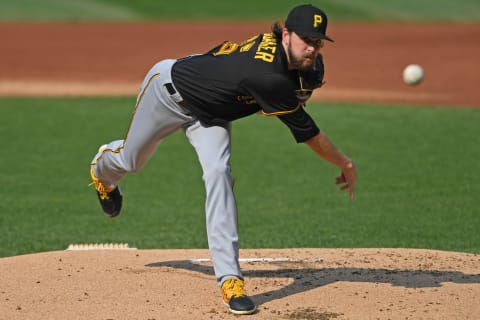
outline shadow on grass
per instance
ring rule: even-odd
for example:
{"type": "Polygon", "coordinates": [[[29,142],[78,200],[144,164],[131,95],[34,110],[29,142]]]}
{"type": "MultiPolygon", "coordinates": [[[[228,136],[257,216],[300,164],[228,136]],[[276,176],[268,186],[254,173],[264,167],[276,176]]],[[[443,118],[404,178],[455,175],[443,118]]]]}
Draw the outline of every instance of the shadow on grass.
{"type": "MultiPolygon", "coordinates": [[[[461,272],[451,271],[419,270],[395,270],[368,268],[341,268],[286,268],[275,270],[244,270],[242,274],[246,277],[257,278],[286,278],[293,279],[292,283],[282,288],[251,296],[252,299],[259,305],[278,299],[317,288],[323,286],[340,281],[349,282],[388,283],[394,286],[401,286],[407,288],[430,288],[441,287],[442,283],[449,282],[460,284],[480,284],[480,274],[465,274],[461,272]]],[[[213,267],[194,263],[189,260],[180,260],[178,261],[168,261],[148,264],[147,267],[166,267],[182,269],[200,273],[214,277],[213,267]]]]}

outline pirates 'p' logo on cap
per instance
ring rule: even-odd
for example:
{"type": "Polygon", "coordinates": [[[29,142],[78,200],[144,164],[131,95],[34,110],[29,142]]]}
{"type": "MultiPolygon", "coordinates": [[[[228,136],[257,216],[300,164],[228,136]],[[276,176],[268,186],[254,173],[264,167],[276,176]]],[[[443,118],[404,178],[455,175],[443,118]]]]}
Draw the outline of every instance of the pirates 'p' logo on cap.
{"type": "Polygon", "coordinates": [[[294,8],[289,13],[285,22],[285,26],[289,31],[293,31],[299,35],[319,39],[324,39],[333,42],[333,39],[326,35],[328,20],[326,13],[320,9],[309,4],[305,5],[301,5],[294,8]]]}
{"type": "Polygon", "coordinates": [[[321,25],[323,21],[323,17],[320,15],[314,15],[313,23],[313,27],[316,28],[320,26],[318,25],[321,25]]]}

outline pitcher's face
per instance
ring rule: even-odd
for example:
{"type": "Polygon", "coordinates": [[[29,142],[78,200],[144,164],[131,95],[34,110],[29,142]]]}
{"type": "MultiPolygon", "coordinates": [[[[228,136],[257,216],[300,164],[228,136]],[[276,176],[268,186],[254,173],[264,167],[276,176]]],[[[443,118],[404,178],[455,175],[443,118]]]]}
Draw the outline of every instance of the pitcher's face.
{"type": "Polygon", "coordinates": [[[320,51],[324,44],[323,39],[313,38],[307,37],[299,35],[294,32],[291,32],[284,28],[283,37],[283,42],[286,46],[286,51],[288,56],[289,64],[289,69],[297,69],[303,71],[311,69],[315,65],[315,61],[320,51]]]}

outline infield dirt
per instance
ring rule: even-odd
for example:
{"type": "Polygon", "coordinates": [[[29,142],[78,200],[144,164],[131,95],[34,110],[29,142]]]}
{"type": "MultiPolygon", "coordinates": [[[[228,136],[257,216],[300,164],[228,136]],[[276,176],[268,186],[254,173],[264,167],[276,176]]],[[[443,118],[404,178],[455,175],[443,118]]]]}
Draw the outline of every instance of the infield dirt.
{"type": "MultiPolygon", "coordinates": [[[[220,24],[210,23],[172,23],[84,24],[80,23],[62,24],[28,24],[0,23],[0,37],[2,41],[0,65],[0,96],[55,96],[104,95],[136,95],[145,73],[156,61],[167,58],[178,58],[192,54],[205,52],[225,40],[242,41],[256,34],[270,31],[270,23],[224,23],[220,24]]],[[[330,24],[329,32],[336,42],[327,44],[323,51],[326,68],[326,85],[315,93],[314,99],[320,101],[340,101],[378,103],[403,103],[458,106],[480,106],[480,90],[476,89],[480,81],[480,47],[477,41],[480,37],[480,24],[405,25],[359,24],[330,24]],[[412,87],[405,85],[402,80],[402,72],[405,66],[412,63],[421,64],[425,71],[425,80],[420,86],[412,87]]]]}
{"type": "MultiPolygon", "coordinates": [[[[275,262],[242,262],[248,292],[259,306],[259,311],[247,319],[478,319],[480,290],[480,255],[424,250],[386,249],[297,249],[253,250],[241,250],[241,259],[262,258],[287,258],[291,261],[275,262]]],[[[209,250],[94,250],[90,251],[63,251],[34,254],[0,259],[1,278],[0,301],[0,319],[214,319],[236,319],[223,305],[210,262],[196,263],[190,259],[209,259],[209,250]]]]}

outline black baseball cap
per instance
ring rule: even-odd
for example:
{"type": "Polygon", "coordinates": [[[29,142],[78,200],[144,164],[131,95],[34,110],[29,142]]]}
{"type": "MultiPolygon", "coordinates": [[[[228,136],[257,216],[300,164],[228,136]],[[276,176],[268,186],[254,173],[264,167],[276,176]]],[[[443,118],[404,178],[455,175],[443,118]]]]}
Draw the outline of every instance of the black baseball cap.
{"type": "Polygon", "coordinates": [[[285,27],[289,30],[294,32],[300,35],[305,36],[316,38],[323,39],[333,42],[335,41],[326,35],[326,30],[328,21],[327,16],[321,9],[317,8],[310,4],[298,6],[292,9],[288,15],[285,23],[285,27]]]}

